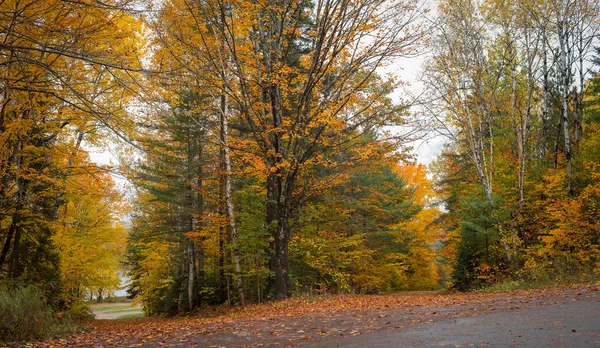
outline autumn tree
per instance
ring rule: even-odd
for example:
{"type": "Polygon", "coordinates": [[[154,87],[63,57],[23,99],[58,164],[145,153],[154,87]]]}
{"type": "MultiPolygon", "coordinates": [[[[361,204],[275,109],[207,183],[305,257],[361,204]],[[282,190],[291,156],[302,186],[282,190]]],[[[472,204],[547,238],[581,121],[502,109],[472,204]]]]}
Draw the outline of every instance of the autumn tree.
{"type": "Polygon", "coordinates": [[[378,77],[376,70],[395,58],[413,54],[422,34],[415,19],[420,10],[414,2],[387,3],[380,1],[370,1],[353,4],[341,1],[255,3],[214,1],[203,4],[187,3],[189,13],[205,25],[224,50],[214,51],[205,35],[200,50],[213,55],[211,73],[223,82],[218,87],[228,96],[233,108],[242,120],[266,166],[267,211],[266,224],[270,227],[274,243],[271,266],[274,277],[275,298],[282,299],[288,296],[288,244],[292,234],[290,223],[293,211],[302,195],[297,184],[305,168],[319,160],[319,155],[328,149],[343,146],[344,139],[340,134],[350,135],[353,131],[398,122],[398,113],[385,97],[395,86],[395,81],[378,77]]]}
{"type": "Polygon", "coordinates": [[[582,154],[573,139],[582,139],[581,115],[584,108],[581,100],[586,72],[581,62],[589,55],[591,40],[598,27],[597,14],[592,13],[587,2],[557,1],[527,1],[512,3],[493,1],[445,1],[440,4],[439,23],[434,46],[434,58],[425,65],[430,101],[428,105],[438,129],[451,140],[438,165],[441,188],[445,192],[450,215],[447,226],[452,236],[448,241],[456,255],[454,262],[455,286],[463,288],[475,287],[512,277],[517,271],[537,257],[533,250],[550,242],[545,235],[551,231],[583,229],[575,222],[582,220],[580,215],[567,216],[568,227],[560,227],[557,221],[547,217],[570,210],[557,201],[564,194],[576,196],[576,189],[573,159],[582,154]],[[566,190],[554,195],[549,193],[561,182],[566,190]],[[542,214],[543,202],[556,207],[542,214]],[[540,229],[540,221],[547,221],[547,228],[540,229]],[[477,185],[473,185],[472,175],[478,178],[477,185]],[[499,247],[504,250],[504,257],[498,254],[499,247]]]}
{"type": "MultiPolygon", "coordinates": [[[[494,97],[499,89],[501,67],[495,64],[486,52],[490,36],[486,31],[488,17],[486,17],[483,6],[477,1],[449,1],[440,5],[440,24],[437,40],[435,59],[431,60],[427,66],[427,82],[430,96],[435,104],[430,107],[443,116],[442,119],[436,116],[437,127],[459,147],[461,152],[468,156],[476,172],[480,186],[490,206],[494,207],[496,163],[496,114],[494,97]]],[[[502,238],[507,260],[512,260],[507,238],[502,238]]]]}
{"type": "Polygon", "coordinates": [[[114,182],[108,173],[96,172],[91,175],[86,171],[95,166],[90,163],[85,167],[86,160],[80,157],[71,164],[77,173],[72,173],[63,198],[64,202],[60,207],[57,220],[50,226],[54,232],[51,239],[57,250],[62,287],[60,299],[70,306],[75,302],[94,296],[100,298],[114,294],[121,284],[120,272],[125,250],[126,229],[118,216],[128,210],[120,194],[114,187],[114,182]]]}
{"type": "MultiPolygon", "coordinates": [[[[399,155],[387,151],[394,147],[387,148],[368,142],[367,147],[373,146],[377,148],[369,159],[357,164],[348,165],[339,173],[337,168],[323,168],[319,175],[328,175],[321,185],[312,184],[313,192],[302,207],[302,213],[295,222],[296,233],[290,242],[291,278],[297,291],[318,293],[331,292],[347,292],[372,293],[410,289],[436,288],[437,272],[434,265],[435,254],[433,248],[433,241],[436,237],[434,223],[436,209],[428,206],[433,193],[424,175],[425,169],[408,163],[398,165],[399,155]]],[[[367,149],[356,144],[352,151],[363,154],[367,149]]]]}
{"type": "Polygon", "coordinates": [[[45,1],[5,1],[0,4],[0,25],[3,33],[0,45],[1,74],[0,121],[1,148],[0,193],[1,206],[0,227],[3,238],[0,260],[0,273],[3,279],[22,278],[46,285],[49,293],[57,293],[59,258],[51,241],[55,231],[51,225],[59,218],[60,207],[66,204],[68,178],[74,171],[73,159],[87,141],[93,142],[103,130],[122,137],[132,129],[124,105],[132,98],[131,77],[139,68],[139,40],[135,37],[140,25],[127,10],[127,2],[109,2],[89,4],[81,2],[45,1]]]}

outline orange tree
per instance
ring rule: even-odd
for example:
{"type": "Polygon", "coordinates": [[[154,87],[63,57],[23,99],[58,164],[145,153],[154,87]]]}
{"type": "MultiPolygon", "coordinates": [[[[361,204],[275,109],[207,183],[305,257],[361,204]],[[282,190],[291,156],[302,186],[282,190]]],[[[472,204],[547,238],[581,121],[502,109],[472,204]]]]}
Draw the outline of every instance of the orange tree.
{"type": "Polygon", "coordinates": [[[199,54],[205,55],[213,85],[229,98],[233,110],[241,120],[265,166],[267,199],[266,222],[273,240],[270,268],[274,276],[271,283],[276,299],[288,297],[288,246],[292,233],[291,222],[295,211],[306,193],[299,184],[310,168],[326,160],[325,151],[342,151],[349,139],[369,130],[378,129],[382,126],[401,122],[399,109],[386,97],[396,85],[393,78],[379,77],[377,70],[396,58],[414,54],[423,35],[415,17],[421,12],[414,0],[391,2],[376,0],[361,1],[321,0],[313,2],[301,1],[216,1],[201,3],[184,2],[187,10],[200,28],[199,54]]]}

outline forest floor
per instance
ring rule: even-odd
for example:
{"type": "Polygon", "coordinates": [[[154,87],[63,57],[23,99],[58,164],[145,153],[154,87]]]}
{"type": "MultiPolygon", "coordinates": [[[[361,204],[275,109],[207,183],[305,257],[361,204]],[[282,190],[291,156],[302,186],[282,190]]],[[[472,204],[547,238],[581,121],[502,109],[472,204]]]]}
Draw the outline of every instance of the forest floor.
{"type": "Polygon", "coordinates": [[[146,318],[115,320],[96,320],[90,323],[87,331],[73,334],[68,338],[31,342],[32,346],[46,347],[53,346],[93,346],[146,347],[165,346],[188,347],[302,346],[309,347],[411,347],[415,346],[434,347],[600,347],[600,283],[595,285],[500,293],[447,294],[429,293],[403,293],[384,295],[344,295],[310,299],[291,299],[283,302],[226,308],[200,316],[176,318],[146,318]]]}

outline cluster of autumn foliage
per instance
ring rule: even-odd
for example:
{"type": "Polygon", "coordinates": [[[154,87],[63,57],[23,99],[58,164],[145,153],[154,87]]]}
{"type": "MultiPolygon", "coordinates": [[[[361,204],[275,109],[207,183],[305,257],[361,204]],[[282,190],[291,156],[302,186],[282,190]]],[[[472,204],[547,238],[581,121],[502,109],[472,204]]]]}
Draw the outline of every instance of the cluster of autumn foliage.
{"type": "Polygon", "coordinates": [[[102,146],[115,130],[122,135],[131,131],[125,107],[133,98],[128,71],[139,67],[139,44],[135,33],[142,25],[128,13],[107,4],[51,0],[37,1],[0,1],[0,174],[0,284],[11,286],[20,283],[32,283],[43,291],[48,301],[55,306],[70,306],[92,292],[96,293],[119,286],[118,272],[125,246],[126,230],[120,221],[119,212],[126,209],[120,192],[116,189],[108,167],[99,166],[92,161],[87,150],[94,146],[102,146]]]}
{"type": "Polygon", "coordinates": [[[221,1],[196,2],[173,0],[164,2],[146,22],[152,33],[152,66],[158,70],[151,76],[154,106],[139,125],[150,136],[139,142],[143,155],[128,166],[133,183],[140,189],[134,209],[128,247],[128,258],[132,279],[131,294],[142,300],[146,313],[186,313],[207,304],[258,302],[286,298],[293,293],[364,292],[437,287],[437,274],[433,247],[435,229],[431,225],[440,211],[430,206],[431,186],[424,167],[402,161],[408,155],[402,147],[408,139],[384,133],[386,125],[402,124],[407,108],[394,103],[388,96],[397,85],[393,78],[380,75],[377,71],[396,57],[413,55],[424,33],[416,20],[420,10],[411,0],[393,3],[377,0],[353,2],[333,0],[311,2],[221,1]]]}
{"type": "Polygon", "coordinates": [[[592,1],[529,1],[509,2],[491,0],[487,1],[444,1],[439,5],[440,19],[432,59],[425,66],[426,82],[429,87],[429,108],[437,113],[432,119],[438,130],[452,138],[432,168],[437,178],[437,187],[445,202],[444,224],[447,234],[446,249],[443,253],[452,285],[459,289],[471,289],[516,278],[532,282],[567,282],[598,277],[600,256],[599,173],[600,150],[599,75],[588,74],[598,68],[599,51],[594,49],[599,31],[598,4],[592,1]]]}
{"type": "Polygon", "coordinates": [[[431,186],[422,167],[402,161],[408,154],[402,147],[409,139],[385,133],[384,127],[401,123],[408,110],[387,97],[399,83],[378,71],[397,57],[412,56],[421,43],[423,28],[416,22],[421,11],[413,1],[393,3],[377,0],[354,2],[331,0],[313,2],[165,1],[142,4],[128,1],[8,1],[0,2],[1,44],[1,229],[0,280],[4,284],[34,283],[56,307],[69,307],[83,299],[113,291],[119,283],[119,269],[126,253],[131,280],[130,292],[141,299],[148,313],[186,313],[208,303],[240,303],[285,298],[293,292],[375,291],[411,288],[433,288],[436,284],[431,223],[439,211],[429,206],[431,186]],[[96,165],[91,159],[91,150],[118,143],[123,166],[120,170],[136,187],[132,204],[126,204],[111,175],[118,168],[96,165]]]}
{"type": "Polygon", "coordinates": [[[130,277],[129,295],[142,301],[147,314],[189,313],[207,304],[260,302],[297,293],[368,292],[437,288],[444,278],[457,289],[469,289],[509,279],[550,280],[598,276],[600,175],[600,81],[587,73],[600,23],[594,1],[576,0],[546,1],[440,0],[434,24],[425,28],[427,13],[417,1],[358,0],[271,1],[221,0],[107,1],[7,0],[0,5],[0,284],[34,283],[55,307],[68,307],[92,295],[102,296],[118,288],[123,260],[130,277]],[[428,41],[433,49],[424,66],[426,91],[419,110],[390,97],[400,84],[393,75],[383,73],[401,58],[416,55],[428,41]],[[433,166],[433,181],[424,166],[411,162],[410,135],[391,134],[389,126],[417,127],[447,136],[446,148],[433,166]],[[136,188],[129,201],[114,183],[115,168],[95,164],[91,150],[111,146],[121,158],[120,172],[136,188]],[[409,123],[417,114],[428,122],[409,123]]]}

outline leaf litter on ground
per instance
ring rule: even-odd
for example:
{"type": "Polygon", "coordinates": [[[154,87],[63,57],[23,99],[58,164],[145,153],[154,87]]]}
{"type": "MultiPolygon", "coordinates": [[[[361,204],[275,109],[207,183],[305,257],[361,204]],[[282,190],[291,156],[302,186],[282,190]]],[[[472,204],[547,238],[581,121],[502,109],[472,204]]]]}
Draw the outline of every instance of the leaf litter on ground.
{"type": "Polygon", "coordinates": [[[195,344],[221,346],[252,346],[287,345],[324,336],[354,336],[378,330],[406,330],[415,325],[426,325],[437,320],[481,315],[495,311],[516,311],[536,306],[542,306],[584,298],[600,290],[600,284],[498,293],[452,293],[414,292],[377,295],[341,295],[316,298],[294,298],[279,302],[248,305],[244,307],[224,306],[204,310],[193,316],[169,318],[140,318],[104,321],[92,321],[88,323],[89,329],[64,338],[30,342],[28,346],[36,347],[93,346],[187,346],[195,344]]]}

